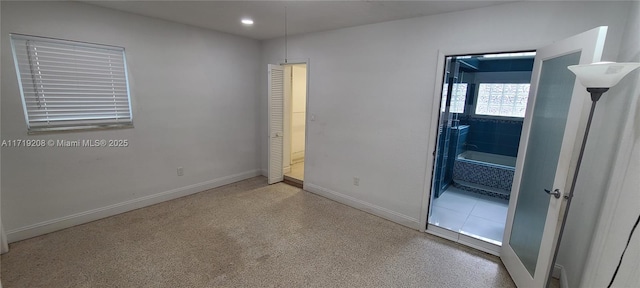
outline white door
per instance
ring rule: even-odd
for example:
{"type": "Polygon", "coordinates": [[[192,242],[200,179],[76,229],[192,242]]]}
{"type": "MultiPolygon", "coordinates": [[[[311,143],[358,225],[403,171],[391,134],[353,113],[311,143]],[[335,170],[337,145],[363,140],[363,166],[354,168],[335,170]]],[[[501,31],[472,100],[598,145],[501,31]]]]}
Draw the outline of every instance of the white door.
{"type": "Polygon", "coordinates": [[[283,150],[284,138],[283,139],[284,130],[284,67],[277,65],[268,65],[268,103],[269,111],[268,115],[269,135],[268,147],[269,151],[268,164],[268,183],[272,184],[283,181],[283,150]]]}
{"type": "Polygon", "coordinates": [[[518,287],[545,287],[549,275],[561,226],[566,200],[563,196],[569,193],[586,120],[590,99],[586,89],[579,84],[574,74],[567,69],[568,65],[585,64],[600,61],[606,33],[608,27],[600,27],[563,40],[538,50],[535,59],[527,108],[517,160],[501,255],[502,260],[518,287]],[[557,198],[544,191],[558,191],[561,197],[557,198]]]}

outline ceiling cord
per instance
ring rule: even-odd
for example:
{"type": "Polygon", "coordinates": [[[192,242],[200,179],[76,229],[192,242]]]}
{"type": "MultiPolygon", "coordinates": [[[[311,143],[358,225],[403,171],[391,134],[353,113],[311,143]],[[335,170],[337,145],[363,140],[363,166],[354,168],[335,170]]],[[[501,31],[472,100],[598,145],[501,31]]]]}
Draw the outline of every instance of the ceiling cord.
{"type": "Polygon", "coordinates": [[[287,63],[287,45],[287,8],[285,4],[284,9],[284,31],[285,33],[284,38],[285,46],[284,44],[285,52],[285,63],[287,63]]]}
{"type": "Polygon", "coordinates": [[[619,262],[617,266],[610,282],[608,286],[607,285],[608,288],[612,287],[612,285],[616,277],[622,263],[624,255],[629,245],[633,235],[640,221],[640,215],[639,215],[631,231],[629,236],[625,247],[621,255],[619,262]]]}

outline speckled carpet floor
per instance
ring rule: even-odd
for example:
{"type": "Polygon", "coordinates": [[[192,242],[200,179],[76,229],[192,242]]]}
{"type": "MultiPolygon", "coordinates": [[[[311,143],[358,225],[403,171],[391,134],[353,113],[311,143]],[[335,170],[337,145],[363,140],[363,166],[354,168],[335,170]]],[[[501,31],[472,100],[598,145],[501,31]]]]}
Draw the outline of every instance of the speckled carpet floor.
{"type": "Polygon", "coordinates": [[[1,257],[2,287],[301,287],[515,287],[498,258],[394,223],[285,184],[267,185],[264,176],[251,179],[30,239],[10,244],[10,251],[1,257]]]}

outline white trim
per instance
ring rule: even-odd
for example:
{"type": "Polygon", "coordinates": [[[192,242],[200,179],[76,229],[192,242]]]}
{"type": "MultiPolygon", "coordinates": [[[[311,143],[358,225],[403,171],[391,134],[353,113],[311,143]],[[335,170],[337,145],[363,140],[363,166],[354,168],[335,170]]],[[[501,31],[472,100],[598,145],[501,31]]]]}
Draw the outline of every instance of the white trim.
{"type": "Polygon", "coordinates": [[[291,163],[295,164],[298,163],[303,162],[304,160],[305,155],[305,151],[303,150],[301,151],[290,153],[292,154],[291,159],[291,163]]]}
{"type": "Polygon", "coordinates": [[[9,251],[7,236],[4,230],[2,223],[0,221],[0,254],[3,254],[9,251]]]}
{"type": "Polygon", "coordinates": [[[306,64],[308,65],[309,63],[309,58],[301,58],[299,59],[287,60],[287,62],[286,63],[284,59],[282,59],[277,63],[282,66],[287,65],[306,64]]]}
{"type": "Polygon", "coordinates": [[[458,243],[462,244],[466,246],[471,247],[484,252],[494,255],[499,257],[500,255],[501,246],[500,246],[484,241],[462,234],[460,233],[458,243]]]}
{"type": "Polygon", "coordinates": [[[569,288],[568,280],[566,272],[566,270],[562,265],[556,264],[555,263],[552,273],[552,278],[560,280],[559,281],[559,287],[562,288],[569,288]]]}
{"type": "Polygon", "coordinates": [[[428,226],[425,232],[432,235],[452,241],[458,243],[459,233],[454,231],[443,228],[432,224],[428,224],[428,226]]]}
{"type": "Polygon", "coordinates": [[[436,68],[436,76],[434,92],[434,96],[432,101],[431,116],[431,124],[427,136],[428,140],[427,161],[425,171],[425,180],[424,178],[422,201],[420,216],[420,223],[419,230],[424,233],[427,228],[428,214],[430,205],[433,177],[436,147],[437,143],[437,135],[438,131],[441,99],[442,97],[441,93],[444,71],[444,65],[446,54],[440,50],[438,52],[436,68]]]}
{"type": "Polygon", "coordinates": [[[240,181],[260,175],[261,170],[256,169],[199,183],[186,186],[151,195],[146,196],[78,213],[14,229],[7,231],[7,236],[9,243],[37,236],[104,218],[170,200],[200,192],[225,185],[240,181]]]}
{"type": "Polygon", "coordinates": [[[413,229],[419,230],[420,221],[414,218],[367,202],[329,189],[324,188],[314,184],[308,183],[308,181],[304,181],[304,190],[311,192],[330,199],[352,207],[372,214],[413,229]]]}
{"type": "Polygon", "coordinates": [[[568,282],[568,277],[566,273],[566,269],[561,265],[556,264],[555,267],[555,269],[559,269],[559,276],[560,288],[570,288],[570,286],[568,282]]]}
{"type": "MultiPolygon", "coordinates": [[[[290,61],[281,60],[279,65],[286,65],[305,64],[306,70],[306,89],[305,126],[305,152],[308,148],[309,140],[308,142],[309,128],[308,130],[310,119],[310,86],[311,82],[310,73],[310,58],[304,58],[302,59],[294,59],[290,61]]],[[[307,166],[307,162],[305,158],[303,158],[303,166],[304,170],[303,179],[307,179],[307,175],[308,171],[307,166]]],[[[303,190],[306,190],[305,186],[303,181],[303,190]]],[[[302,156],[305,157],[305,155],[302,156]]]]}
{"type": "Polygon", "coordinates": [[[558,265],[560,264],[555,264],[554,268],[552,272],[552,278],[559,279],[560,279],[563,267],[564,266],[558,265]]]}
{"type": "Polygon", "coordinates": [[[458,243],[483,252],[497,256],[500,256],[501,247],[497,245],[468,236],[454,231],[437,226],[432,224],[428,224],[426,233],[458,243]]]}

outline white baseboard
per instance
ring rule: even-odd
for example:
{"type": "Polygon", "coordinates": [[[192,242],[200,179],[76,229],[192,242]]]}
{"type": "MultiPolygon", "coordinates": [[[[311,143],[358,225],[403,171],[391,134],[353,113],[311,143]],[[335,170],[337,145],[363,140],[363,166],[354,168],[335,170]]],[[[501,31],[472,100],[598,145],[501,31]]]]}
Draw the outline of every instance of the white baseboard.
{"type": "Polygon", "coordinates": [[[296,164],[302,162],[304,162],[305,153],[304,149],[303,151],[300,151],[292,153],[291,160],[292,164],[296,164]]]}
{"type": "Polygon", "coordinates": [[[559,279],[561,278],[561,275],[563,268],[561,265],[555,264],[554,268],[552,272],[552,278],[559,279]]]}
{"type": "Polygon", "coordinates": [[[236,182],[261,175],[261,170],[257,169],[237,174],[223,177],[162,192],[95,209],[45,221],[38,223],[10,230],[6,232],[9,243],[41,235],[59,230],[93,221],[151,205],[196,193],[236,182]]]}
{"type": "Polygon", "coordinates": [[[261,169],[261,175],[265,177],[268,177],[268,170],[266,169],[261,169]]]}
{"type": "Polygon", "coordinates": [[[386,219],[391,221],[414,229],[419,230],[420,222],[419,220],[399,213],[367,202],[347,195],[312,184],[305,181],[304,184],[304,189],[308,191],[344,204],[369,213],[386,219]]]}
{"type": "Polygon", "coordinates": [[[569,288],[568,278],[566,272],[566,270],[562,265],[556,264],[554,267],[553,275],[551,275],[555,278],[558,278],[560,283],[560,288],[569,288]],[[558,275],[558,277],[555,276],[556,272],[558,275]],[[558,272],[555,271],[557,270],[558,272]]]}

